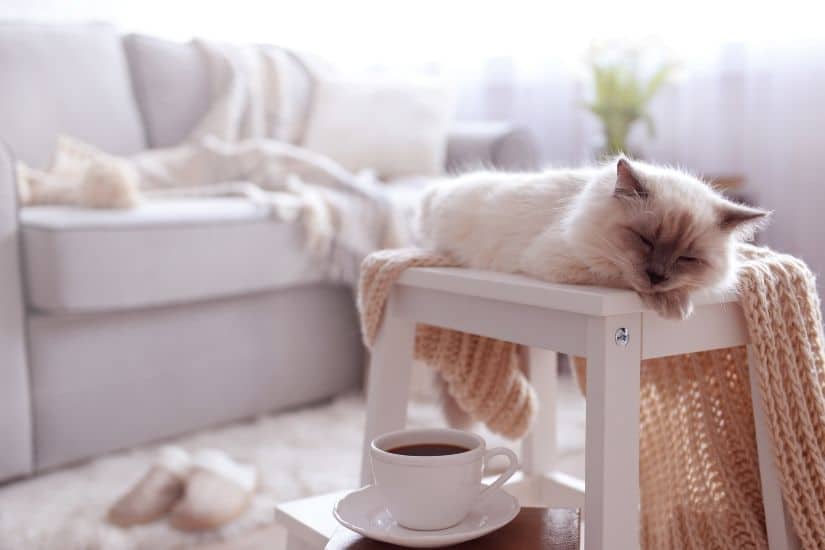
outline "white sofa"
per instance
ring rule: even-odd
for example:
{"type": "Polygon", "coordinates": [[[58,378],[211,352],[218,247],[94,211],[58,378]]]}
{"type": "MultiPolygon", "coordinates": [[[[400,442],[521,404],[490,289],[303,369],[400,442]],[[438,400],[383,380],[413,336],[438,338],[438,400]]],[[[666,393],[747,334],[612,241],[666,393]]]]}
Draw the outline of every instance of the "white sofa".
{"type": "MultiPolygon", "coordinates": [[[[58,131],[74,135],[117,154],[176,144],[205,111],[209,100],[207,73],[195,47],[142,36],[121,37],[113,27],[103,24],[46,25],[0,24],[0,138],[10,147],[0,149],[0,482],[105,452],[252,415],[321,400],[358,384],[364,360],[351,289],[324,283],[304,252],[300,228],[270,220],[262,209],[242,200],[182,201],[118,212],[49,207],[16,208],[13,166],[15,157],[35,166],[47,165],[58,131]]],[[[527,133],[502,124],[475,124],[456,128],[448,147],[448,167],[479,163],[508,168],[531,168],[535,150],[527,133]]]]}

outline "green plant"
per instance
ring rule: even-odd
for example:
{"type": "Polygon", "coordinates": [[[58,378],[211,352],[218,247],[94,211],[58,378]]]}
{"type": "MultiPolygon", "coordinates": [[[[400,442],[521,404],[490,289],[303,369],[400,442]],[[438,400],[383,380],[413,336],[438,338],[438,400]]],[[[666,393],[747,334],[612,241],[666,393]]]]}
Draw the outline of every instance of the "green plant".
{"type": "Polygon", "coordinates": [[[650,66],[649,54],[654,53],[648,48],[631,46],[626,44],[611,44],[592,47],[588,56],[588,63],[592,78],[592,100],[584,103],[585,107],[601,120],[604,133],[604,154],[614,154],[627,151],[627,137],[634,124],[640,120],[644,122],[650,137],[655,136],[655,124],[648,110],[651,101],[661,89],[672,77],[677,67],[675,62],[661,58],[650,66]]]}

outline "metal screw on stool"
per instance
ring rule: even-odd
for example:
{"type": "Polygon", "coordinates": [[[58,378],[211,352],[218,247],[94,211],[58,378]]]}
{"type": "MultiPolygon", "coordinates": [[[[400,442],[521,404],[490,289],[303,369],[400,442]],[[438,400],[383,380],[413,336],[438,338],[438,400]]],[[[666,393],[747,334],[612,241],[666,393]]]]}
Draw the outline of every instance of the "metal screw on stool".
{"type": "Polygon", "coordinates": [[[616,330],[614,337],[615,344],[623,347],[628,345],[630,337],[629,328],[621,327],[616,330]]]}

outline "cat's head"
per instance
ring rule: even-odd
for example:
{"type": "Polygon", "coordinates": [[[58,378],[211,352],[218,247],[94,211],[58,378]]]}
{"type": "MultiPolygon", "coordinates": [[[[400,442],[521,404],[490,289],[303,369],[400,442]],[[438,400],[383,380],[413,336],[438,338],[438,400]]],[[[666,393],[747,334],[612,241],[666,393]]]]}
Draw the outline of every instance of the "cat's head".
{"type": "Polygon", "coordinates": [[[679,170],[654,166],[629,160],[622,155],[603,170],[596,185],[589,186],[576,206],[568,228],[573,234],[574,242],[581,243],[582,257],[594,271],[606,270],[640,293],[664,292],[678,288],[692,290],[730,286],[734,282],[736,267],[735,243],[747,238],[767,219],[768,212],[732,202],[715,191],[706,183],[679,170]]]}

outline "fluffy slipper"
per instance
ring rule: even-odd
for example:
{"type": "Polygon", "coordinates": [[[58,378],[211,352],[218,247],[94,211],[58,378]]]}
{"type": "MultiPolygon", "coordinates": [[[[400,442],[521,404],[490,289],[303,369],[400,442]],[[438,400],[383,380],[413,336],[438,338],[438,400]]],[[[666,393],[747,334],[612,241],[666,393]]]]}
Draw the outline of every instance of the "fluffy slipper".
{"type": "Polygon", "coordinates": [[[249,507],[257,482],[257,474],[253,466],[238,464],[221,451],[205,450],[195,454],[183,497],[172,509],[169,520],[172,526],[183,531],[198,531],[215,529],[232,521],[238,517],[249,507]]]}
{"type": "Polygon", "coordinates": [[[161,450],[157,461],[137,483],[110,508],[107,519],[113,524],[124,527],[152,522],[166,515],[183,494],[191,463],[190,454],[178,447],[166,447],[161,450]]]}

